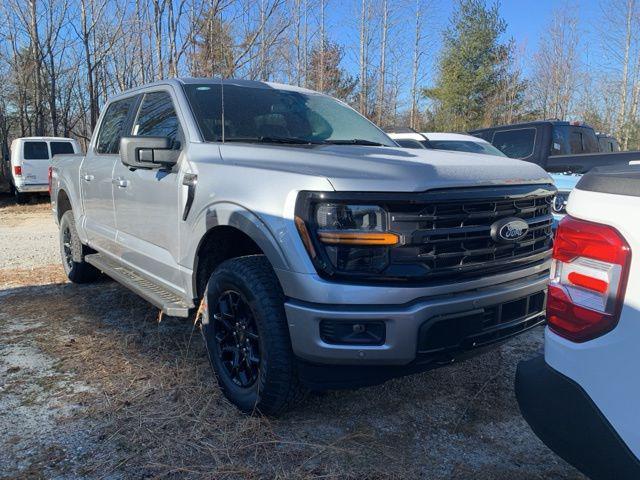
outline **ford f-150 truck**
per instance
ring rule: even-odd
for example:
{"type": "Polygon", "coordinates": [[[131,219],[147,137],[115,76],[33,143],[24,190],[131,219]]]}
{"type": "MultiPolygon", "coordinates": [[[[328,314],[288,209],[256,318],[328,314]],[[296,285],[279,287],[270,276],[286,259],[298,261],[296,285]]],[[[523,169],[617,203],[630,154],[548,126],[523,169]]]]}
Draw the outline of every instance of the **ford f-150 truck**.
{"type": "Polygon", "coordinates": [[[542,323],[550,265],[553,183],[543,169],[530,163],[486,155],[401,149],[382,131],[342,102],[316,92],[278,84],[230,80],[188,79],[164,81],[125,92],[107,102],[85,155],[56,156],[51,172],[52,208],[59,227],[62,262],[71,282],[90,282],[103,271],[170,315],[187,317],[196,309],[209,357],[222,391],[240,410],[277,414],[289,408],[307,390],[357,387],[445,364],[542,323]]]}
{"type": "Polygon", "coordinates": [[[475,130],[470,133],[491,143],[509,157],[536,163],[550,172],[567,173],[585,173],[595,167],[609,165],[625,165],[632,161],[640,160],[640,151],[613,152],[608,150],[603,152],[600,147],[599,140],[593,128],[580,122],[570,122],[554,120],[544,120],[475,130]]]}

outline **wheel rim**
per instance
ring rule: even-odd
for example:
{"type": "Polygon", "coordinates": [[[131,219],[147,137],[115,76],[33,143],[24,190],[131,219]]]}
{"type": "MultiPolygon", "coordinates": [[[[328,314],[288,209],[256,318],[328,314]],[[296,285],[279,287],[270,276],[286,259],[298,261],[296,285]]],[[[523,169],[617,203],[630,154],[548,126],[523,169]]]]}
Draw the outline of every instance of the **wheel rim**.
{"type": "Polygon", "coordinates": [[[225,372],[234,383],[243,388],[249,388],[257,381],[260,367],[260,355],[259,336],[255,319],[247,302],[239,292],[229,290],[222,293],[218,299],[214,315],[214,325],[215,339],[218,349],[218,355],[225,372]]]}
{"type": "Polygon", "coordinates": [[[72,267],[73,260],[73,256],[71,240],[71,233],[69,227],[65,227],[62,232],[62,249],[63,259],[68,269],[72,267]]]}

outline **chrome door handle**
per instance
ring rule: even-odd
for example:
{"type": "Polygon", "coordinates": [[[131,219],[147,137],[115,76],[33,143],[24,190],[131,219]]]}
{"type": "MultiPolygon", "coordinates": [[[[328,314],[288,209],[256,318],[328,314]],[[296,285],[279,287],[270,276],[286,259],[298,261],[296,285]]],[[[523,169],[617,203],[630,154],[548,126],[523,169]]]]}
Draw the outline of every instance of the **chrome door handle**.
{"type": "Polygon", "coordinates": [[[84,180],[88,182],[94,180],[94,175],[89,174],[85,174],[83,177],[84,180]]]}
{"type": "Polygon", "coordinates": [[[125,188],[127,187],[129,183],[126,179],[119,177],[112,180],[112,183],[120,188],[125,188]]]}

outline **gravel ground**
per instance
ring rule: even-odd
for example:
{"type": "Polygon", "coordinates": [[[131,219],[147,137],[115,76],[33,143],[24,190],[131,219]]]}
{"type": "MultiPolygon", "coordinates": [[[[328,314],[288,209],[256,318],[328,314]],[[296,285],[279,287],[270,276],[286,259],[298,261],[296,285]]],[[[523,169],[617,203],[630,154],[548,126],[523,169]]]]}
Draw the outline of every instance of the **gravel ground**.
{"type": "Polygon", "coordinates": [[[585,478],[547,449],[533,434],[519,414],[512,389],[516,363],[542,348],[542,329],[531,331],[471,361],[356,391],[333,392],[311,397],[292,413],[278,420],[240,415],[218,391],[192,322],[168,317],[158,318],[157,310],[115,283],[105,279],[89,286],[67,284],[58,260],[56,229],[46,203],[17,207],[0,202],[0,441],[0,478],[315,478],[544,479],[581,479],[585,478]]]}
{"type": "Polygon", "coordinates": [[[42,266],[56,261],[59,254],[57,236],[57,226],[51,213],[50,204],[42,198],[37,197],[31,200],[30,205],[15,205],[10,196],[0,197],[0,268],[29,268],[42,266]]]}

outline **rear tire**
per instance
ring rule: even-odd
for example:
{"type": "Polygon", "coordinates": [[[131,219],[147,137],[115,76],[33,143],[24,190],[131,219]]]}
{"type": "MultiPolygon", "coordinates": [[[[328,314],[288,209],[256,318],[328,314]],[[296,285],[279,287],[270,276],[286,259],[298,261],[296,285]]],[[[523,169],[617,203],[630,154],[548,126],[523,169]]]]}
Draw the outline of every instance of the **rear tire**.
{"type": "Polygon", "coordinates": [[[16,187],[12,185],[12,190],[16,203],[20,205],[24,205],[24,204],[28,203],[29,199],[27,194],[19,192],[16,188],[16,187]]]}
{"type": "Polygon", "coordinates": [[[61,216],[59,233],[62,262],[65,272],[70,281],[80,284],[94,282],[100,275],[100,271],[85,261],[83,257],[92,251],[81,242],[76,230],[74,217],[72,211],[68,210],[61,216]]]}
{"type": "Polygon", "coordinates": [[[257,411],[263,414],[277,416],[290,409],[304,397],[306,390],[300,385],[295,358],[292,349],[284,307],[284,295],[273,269],[264,255],[254,255],[227,260],[216,269],[209,279],[204,295],[206,306],[203,313],[201,328],[210,362],[224,395],[245,414],[257,411]]]}

